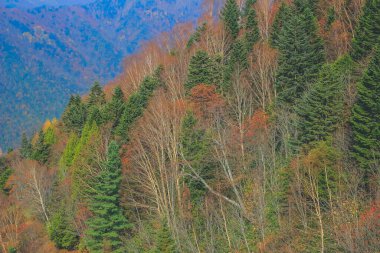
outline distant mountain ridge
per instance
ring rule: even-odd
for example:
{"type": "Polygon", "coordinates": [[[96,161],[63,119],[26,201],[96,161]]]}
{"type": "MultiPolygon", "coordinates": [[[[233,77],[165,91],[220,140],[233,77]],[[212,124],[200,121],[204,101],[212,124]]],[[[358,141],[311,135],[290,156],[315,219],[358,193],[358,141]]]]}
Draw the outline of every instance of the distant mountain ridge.
{"type": "MultiPolygon", "coordinates": [[[[30,134],[47,118],[59,116],[68,100],[70,93],[84,93],[95,80],[105,83],[115,77],[120,70],[120,63],[125,56],[137,50],[141,42],[151,39],[160,33],[172,29],[175,24],[187,21],[195,21],[200,15],[202,0],[118,0],[100,0],[81,5],[61,6],[57,7],[45,5],[33,8],[18,8],[21,2],[23,7],[44,2],[45,1],[25,1],[9,0],[4,4],[0,5],[0,142],[0,148],[5,149],[19,143],[19,133],[24,131],[30,134]],[[13,7],[8,6],[13,3],[13,7]]],[[[53,4],[59,1],[48,1],[53,4]]]]}

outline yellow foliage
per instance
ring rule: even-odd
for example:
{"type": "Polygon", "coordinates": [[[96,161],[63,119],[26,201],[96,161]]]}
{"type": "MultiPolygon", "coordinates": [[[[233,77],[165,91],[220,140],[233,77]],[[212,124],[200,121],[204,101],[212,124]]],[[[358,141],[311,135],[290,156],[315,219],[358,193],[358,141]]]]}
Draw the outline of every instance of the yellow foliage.
{"type": "Polygon", "coordinates": [[[48,121],[47,119],[43,125],[42,129],[45,134],[47,130],[52,126],[52,122],[48,119],[48,121]]]}

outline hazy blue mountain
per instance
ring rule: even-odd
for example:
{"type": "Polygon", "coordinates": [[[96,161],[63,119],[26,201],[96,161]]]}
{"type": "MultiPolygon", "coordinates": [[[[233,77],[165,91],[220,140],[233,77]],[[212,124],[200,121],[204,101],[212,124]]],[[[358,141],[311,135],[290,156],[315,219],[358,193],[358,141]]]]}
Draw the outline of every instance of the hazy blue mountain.
{"type": "Polygon", "coordinates": [[[125,56],[135,51],[142,41],[148,40],[162,32],[170,30],[176,23],[196,20],[200,14],[202,0],[130,0],[66,1],[66,4],[88,2],[81,5],[51,6],[64,1],[44,0],[6,0],[8,5],[0,4],[0,147],[5,149],[19,143],[19,133],[23,132],[32,133],[45,119],[60,115],[71,93],[82,93],[88,90],[89,86],[96,80],[104,83],[115,77],[120,70],[120,63],[125,56]],[[32,8],[26,7],[38,5],[49,2],[49,6],[45,5],[32,8]]]}

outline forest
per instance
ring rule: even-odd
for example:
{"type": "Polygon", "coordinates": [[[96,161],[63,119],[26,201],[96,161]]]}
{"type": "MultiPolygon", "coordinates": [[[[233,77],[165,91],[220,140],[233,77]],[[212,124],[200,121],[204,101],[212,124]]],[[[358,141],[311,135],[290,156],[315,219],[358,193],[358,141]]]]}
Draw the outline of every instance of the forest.
{"type": "Polygon", "coordinates": [[[47,120],[40,131],[31,136],[23,135],[19,148],[0,157],[0,253],[131,252],[172,253],[193,252],[206,253],[239,252],[328,252],[377,253],[380,249],[380,0],[226,0],[217,20],[214,14],[215,1],[204,1],[205,13],[194,29],[193,24],[179,24],[171,31],[146,44],[139,52],[125,59],[123,73],[104,87],[95,82],[87,96],[72,95],[61,118],[47,120]]]}

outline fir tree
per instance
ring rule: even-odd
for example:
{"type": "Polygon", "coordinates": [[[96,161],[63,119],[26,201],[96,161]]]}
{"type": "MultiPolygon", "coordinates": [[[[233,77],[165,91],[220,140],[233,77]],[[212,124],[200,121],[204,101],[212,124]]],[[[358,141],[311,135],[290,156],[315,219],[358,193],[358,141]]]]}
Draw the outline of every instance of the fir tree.
{"type": "Polygon", "coordinates": [[[50,145],[46,144],[45,141],[45,136],[43,131],[41,130],[40,130],[37,141],[33,148],[33,150],[32,159],[36,160],[43,164],[45,164],[48,160],[50,152],[50,145]]]}
{"type": "Polygon", "coordinates": [[[213,78],[214,80],[213,71],[213,64],[211,59],[208,54],[204,51],[198,51],[191,59],[189,64],[189,68],[188,79],[185,85],[185,87],[189,90],[199,84],[213,84],[213,78]]]}
{"type": "Polygon", "coordinates": [[[79,234],[75,231],[74,227],[70,222],[70,218],[66,209],[65,206],[61,206],[61,207],[52,217],[48,225],[48,233],[50,238],[55,244],[57,248],[62,249],[72,250],[76,249],[76,248],[79,243],[79,234]]]}
{"type": "Polygon", "coordinates": [[[80,133],[84,125],[86,120],[87,112],[85,105],[83,104],[79,95],[75,95],[70,97],[70,100],[62,116],[62,120],[66,129],[69,131],[73,131],[77,133],[78,134],[80,133]]]}
{"type": "Polygon", "coordinates": [[[49,145],[53,145],[56,141],[56,135],[54,131],[54,129],[51,125],[49,128],[47,128],[44,134],[45,134],[44,139],[45,143],[49,145]]]}
{"type": "Polygon", "coordinates": [[[307,89],[309,84],[313,83],[318,78],[318,73],[325,59],[324,54],[324,49],[322,41],[317,32],[317,26],[316,21],[310,10],[307,7],[304,11],[295,9],[293,14],[288,21],[284,23],[278,38],[278,46],[280,53],[276,82],[276,88],[279,102],[283,102],[289,104],[293,104],[302,96],[303,92],[307,89]]]}
{"type": "Polygon", "coordinates": [[[221,18],[223,22],[228,35],[230,36],[232,40],[236,39],[238,37],[239,31],[239,21],[240,13],[239,8],[235,0],[227,0],[224,7],[221,12],[221,18]]]}
{"type": "MultiPolygon", "coordinates": [[[[200,129],[196,129],[197,120],[192,112],[188,112],[184,118],[182,124],[181,139],[181,144],[183,155],[187,162],[184,169],[190,174],[193,174],[192,168],[200,176],[204,179],[208,180],[212,178],[212,174],[213,168],[212,163],[209,158],[210,142],[205,131],[200,129]],[[187,167],[191,165],[191,168],[187,167]]],[[[190,190],[190,194],[192,202],[199,205],[203,197],[206,192],[206,189],[203,183],[195,178],[191,177],[187,177],[185,181],[190,190]]]]}
{"type": "Polygon", "coordinates": [[[25,133],[23,133],[22,136],[22,141],[20,150],[21,156],[22,158],[26,159],[31,157],[32,153],[32,146],[31,142],[27,137],[25,133]]]}
{"type": "Polygon", "coordinates": [[[90,203],[90,209],[93,215],[87,222],[88,228],[85,239],[88,249],[92,252],[103,252],[104,248],[107,247],[113,252],[126,252],[122,242],[122,235],[130,226],[123,214],[120,205],[120,195],[119,193],[121,181],[121,160],[119,154],[119,147],[115,142],[111,142],[108,148],[107,160],[103,170],[98,174],[96,182],[94,186],[94,190],[92,199],[90,203]]]}
{"type": "Polygon", "coordinates": [[[370,54],[375,45],[380,45],[380,1],[376,0],[367,0],[364,8],[363,13],[355,30],[355,35],[352,44],[352,50],[351,54],[354,60],[358,61],[370,54]]]}
{"type": "Polygon", "coordinates": [[[159,253],[174,253],[178,252],[176,249],[176,245],[174,240],[173,239],[171,232],[168,225],[167,219],[164,219],[161,223],[161,228],[157,236],[157,247],[156,252],[159,253]]]}
{"type": "Polygon", "coordinates": [[[159,68],[154,75],[145,78],[138,91],[130,96],[125,105],[124,110],[119,123],[115,130],[115,134],[120,138],[121,142],[128,142],[129,139],[128,134],[129,130],[132,125],[142,114],[144,109],[147,107],[149,99],[153,93],[156,87],[158,87],[161,83],[160,78],[160,74],[161,70],[159,68]]]}
{"type": "Polygon", "coordinates": [[[256,0],[247,0],[246,3],[245,9],[246,21],[245,27],[246,31],[245,36],[247,51],[251,51],[254,44],[258,41],[260,36],[257,22],[256,17],[256,12],[254,8],[254,3],[255,5],[256,0]]]}
{"type": "Polygon", "coordinates": [[[66,174],[66,172],[67,168],[71,166],[73,162],[75,154],[76,147],[79,141],[77,135],[74,133],[73,132],[70,136],[62,155],[60,160],[59,163],[61,170],[62,176],[66,174]]]}
{"type": "Polygon", "coordinates": [[[357,100],[353,106],[351,122],[353,137],[352,150],[352,154],[355,159],[364,172],[366,184],[368,181],[372,170],[380,158],[380,105],[379,101],[380,97],[380,50],[378,47],[362,79],[357,88],[358,93],[357,96],[357,100]]]}
{"type": "Polygon", "coordinates": [[[186,47],[189,49],[190,48],[196,43],[200,41],[202,34],[206,31],[207,27],[207,23],[203,23],[201,26],[197,27],[195,32],[190,37],[186,47]]]}
{"type": "Polygon", "coordinates": [[[279,42],[279,37],[283,27],[285,23],[290,17],[291,10],[289,6],[288,6],[283,2],[280,7],[277,13],[273,23],[272,28],[270,40],[272,46],[276,48],[278,48],[279,42]]]}
{"type": "Polygon", "coordinates": [[[112,122],[112,126],[114,127],[118,125],[124,109],[125,108],[124,95],[124,94],[120,87],[116,87],[114,91],[114,93],[111,100],[107,105],[105,109],[105,116],[107,120],[112,122]]]}
{"type": "Polygon", "coordinates": [[[90,91],[88,102],[88,106],[90,107],[95,106],[99,107],[105,104],[106,103],[105,96],[105,95],[101,86],[99,83],[100,82],[95,82],[92,87],[90,91]]]}
{"type": "Polygon", "coordinates": [[[305,94],[296,108],[296,112],[298,116],[298,122],[297,126],[300,144],[312,144],[321,141],[325,141],[333,132],[342,118],[344,102],[344,79],[349,75],[353,65],[350,57],[343,57],[333,64],[326,64],[322,69],[318,81],[312,85],[309,91],[305,93],[305,94]]]}

